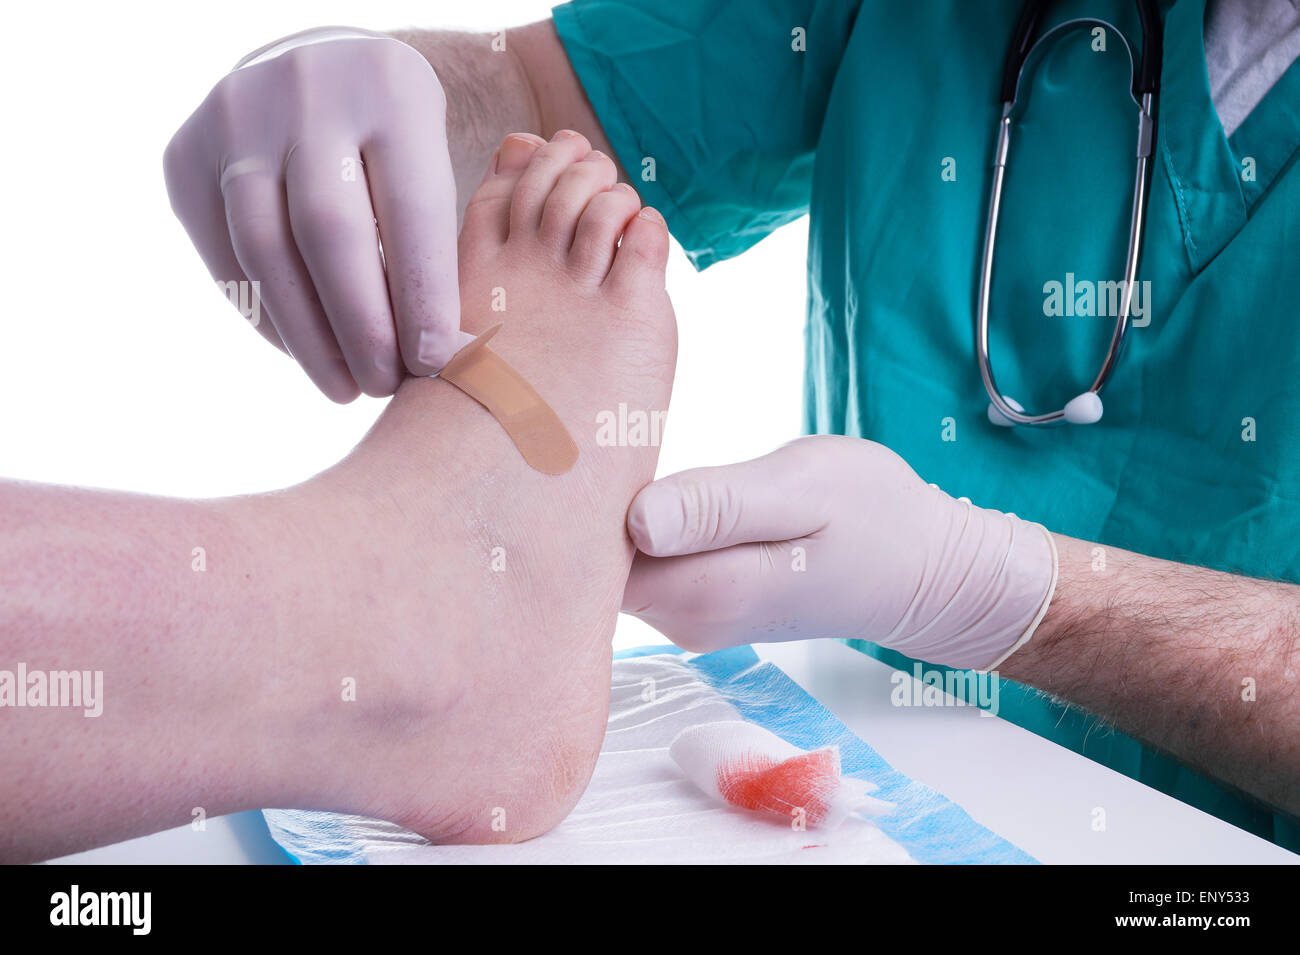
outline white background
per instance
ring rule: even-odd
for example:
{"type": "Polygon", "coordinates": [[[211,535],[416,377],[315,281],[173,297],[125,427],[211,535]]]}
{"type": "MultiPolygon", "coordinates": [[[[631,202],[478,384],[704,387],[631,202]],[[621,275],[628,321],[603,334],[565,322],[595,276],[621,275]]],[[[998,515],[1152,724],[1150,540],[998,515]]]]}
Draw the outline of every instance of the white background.
{"type": "MultiPolygon", "coordinates": [[[[240,56],[270,40],[310,26],[337,23],[382,30],[410,26],[493,30],[546,18],[550,5],[532,0],[489,0],[477,3],[397,2],[231,2],[216,3],[18,4],[6,8],[0,68],[4,139],[0,150],[2,323],[0,330],[0,476],[183,496],[215,496],[285,487],[328,467],[351,449],[385,405],[365,397],[338,407],[316,392],[295,364],[260,339],[218,292],[169,207],[161,172],[161,155],[172,133],[240,56]]],[[[697,274],[677,248],[667,278],[680,326],[680,361],[659,474],[754,457],[799,434],[806,228],[802,222],[779,232],[742,257],[697,274]]],[[[619,647],[659,641],[649,628],[624,616],[616,641],[619,647]]]]}

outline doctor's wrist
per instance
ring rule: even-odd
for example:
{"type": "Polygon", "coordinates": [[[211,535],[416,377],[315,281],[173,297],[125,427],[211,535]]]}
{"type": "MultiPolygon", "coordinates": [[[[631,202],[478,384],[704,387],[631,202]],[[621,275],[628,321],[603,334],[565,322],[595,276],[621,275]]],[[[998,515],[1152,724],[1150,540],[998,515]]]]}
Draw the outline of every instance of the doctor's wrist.
{"type": "Polygon", "coordinates": [[[1055,681],[1048,673],[1063,666],[1074,667],[1077,663],[1075,652],[1068,649],[1074,635],[1093,626],[1095,621],[1105,614],[1109,600],[1106,584],[1120,572],[1127,552],[1060,535],[1053,535],[1058,561],[1057,581],[1052,599],[1036,629],[1031,640],[999,664],[1001,675],[1036,686],[1054,685],[1055,681]]]}
{"type": "Polygon", "coordinates": [[[938,516],[924,525],[931,555],[922,582],[909,610],[906,630],[878,642],[917,659],[959,669],[994,670],[1031,642],[1052,604],[1058,578],[1058,557],[1054,536],[1043,526],[1000,511],[978,507],[964,498],[955,500],[931,485],[947,507],[931,501],[922,508],[938,516]]]}

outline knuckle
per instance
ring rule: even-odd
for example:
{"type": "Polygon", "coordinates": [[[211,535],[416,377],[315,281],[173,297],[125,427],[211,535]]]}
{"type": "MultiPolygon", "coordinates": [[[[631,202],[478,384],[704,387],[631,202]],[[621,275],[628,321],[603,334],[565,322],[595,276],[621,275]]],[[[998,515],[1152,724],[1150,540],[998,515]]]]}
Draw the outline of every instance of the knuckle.
{"type": "Polygon", "coordinates": [[[534,156],[534,162],[542,162],[555,166],[567,166],[574,162],[576,153],[579,157],[590,150],[584,137],[580,137],[549,141],[539,147],[534,156]],[[577,145],[580,139],[582,144],[577,145]]]}
{"type": "Polygon", "coordinates": [[[709,544],[717,539],[719,523],[718,502],[717,494],[710,483],[696,480],[686,480],[678,488],[681,502],[684,534],[685,539],[699,545],[709,544]]]}
{"type": "Polygon", "coordinates": [[[292,79],[298,81],[306,81],[319,80],[323,74],[327,74],[337,67],[335,52],[330,43],[308,43],[289,50],[263,64],[282,75],[282,79],[292,79]]]}
{"type": "Polygon", "coordinates": [[[596,218],[602,218],[610,214],[618,208],[619,202],[616,192],[607,190],[592,197],[587,204],[585,211],[589,216],[596,218]]]}
{"type": "Polygon", "coordinates": [[[219,143],[228,148],[246,138],[246,131],[250,126],[250,111],[256,108],[258,97],[250,97],[245,87],[252,85],[258,79],[240,76],[245,71],[240,70],[223,79],[213,88],[201,109],[205,131],[219,143]]]}
{"type": "Polygon", "coordinates": [[[174,212],[183,223],[189,218],[189,210],[193,201],[194,186],[191,181],[197,165],[193,158],[183,127],[171,139],[163,152],[162,163],[165,186],[174,212]]]}
{"type": "Polygon", "coordinates": [[[222,78],[212,89],[201,107],[201,112],[209,119],[216,119],[227,123],[238,120],[246,111],[247,104],[259,102],[257,91],[261,85],[261,76],[257,71],[263,69],[271,69],[273,62],[264,66],[238,70],[222,78]]]}
{"type": "Polygon", "coordinates": [[[277,218],[269,213],[254,211],[247,211],[228,216],[228,221],[231,239],[236,249],[255,259],[264,259],[279,255],[283,245],[282,237],[277,218]]]}
{"type": "Polygon", "coordinates": [[[420,109],[445,113],[446,105],[445,92],[434,69],[424,55],[409,45],[394,38],[377,42],[371,48],[375,55],[373,63],[388,92],[400,101],[416,100],[420,109]]]}
{"type": "Polygon", "coordinates": [[[605,182],[612,184],[616,175],[614,164],[606,156],[593,160],[587,160],[574,163],[561,174],[563,179],[587,184],[605,182]]]}
{"type": "Polygon", "coordinates": [[[268,69],[269,75],[273,77],[276,88],[288,92],[288,101],[300,110],[312,103],[320,101],[318,96],[312,94],[322,85],[322,73],[327,74],[328,68],[322,69],[320,61],[331,53],[325,49],[329,44],[317,44],[294,49],[264,64],[268,69]]]}
{"type": "Polygon", "coordinates": [[[163,151],[163,168],[170,188],[173,180],[186,169],[185,155],[187,151],[184,136],[185,127],[181,127],[171,138],[163,151]]]}
{"type": "Polygon", "coordinates": [[[245,71],[236,71],[224,77],[213,86],[200,108],[200,112],[207,114],[218,113],[237,107],[242,99],[240,93],[243,84],[247,79],[247,75],[241,75],[245,71]]]}
{"type": "Polygon", "coordinates": [[[593,213],[599,217],[614,220],[624,221],[640,209],[639,202],[635,196],[623,190],[615,190],[611,189],[599,195],[593,199],[591,205],[593,213]]]}
{"type": "Polygon", "coordinates": [[[295,238],[310,251],[329,252],[361,246],[365,239],[374,233],[373,224],[353,216],[345,204],[333,199],[320,198],[306,203],[299,209],[297,219],[299,228],[295,229],[295,238]]]}
{"type": "Polygon", "coordinates": [[[422,72],[402,89],[411,94],[419,94],[418,108],[435,120],[446,116],[448,106],[445,90],[431,67],[421,56],[422,72]]]}
{"type": "Polygon", "coordinates": [[[617,167],[611,158],[607,155],[601,154],[597,159],[589,161],[587,165],[593,167],[593,172],[603,178],[608,178],[612,182],[617,176],[617,167]]]}

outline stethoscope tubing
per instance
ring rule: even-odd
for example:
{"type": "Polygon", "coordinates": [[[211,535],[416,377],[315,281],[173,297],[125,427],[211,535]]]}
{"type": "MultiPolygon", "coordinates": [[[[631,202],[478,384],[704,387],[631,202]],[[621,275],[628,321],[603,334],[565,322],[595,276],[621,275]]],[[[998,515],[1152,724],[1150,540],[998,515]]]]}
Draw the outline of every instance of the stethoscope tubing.
{"type": "Polygon", "coordinates": [[[1001,88],[1002,112],[998,122],[975,321],[975,350],[981,378],[990,401],[988,418],[996,424],[1046,425],[1063,421],[1090,423],[1100,419],[1102,412],[1100,393],[1116,369],[1128,330],[1138,265],[1142,249],[1151,157],[1155,135],[1154,113],[1158,97],[1162,35],[1159,12],[1153,0],[1137,0],[1144,35],[1140,62],[1134,58],[1131,44],[1113,24],[1093,18],[1081,18],[1061,23],[1040,36],[1036,36],[1048,3],[1043,0],[1028,0],[1019,17],[1005,64],[1001,88]],[[1012,128],[1025,70],[1038,47],[1068,32],[1098,26],[1119,36],[1130,61],[1132,83],[1130,92],[1138,111],[1136,157],[1129,234],[1119,312],[1105,358],[1090,388],[1056,411],[1031,414],[1004,395],[996,384],[989,348],[989,312],[995,250],[1012,128]]]}

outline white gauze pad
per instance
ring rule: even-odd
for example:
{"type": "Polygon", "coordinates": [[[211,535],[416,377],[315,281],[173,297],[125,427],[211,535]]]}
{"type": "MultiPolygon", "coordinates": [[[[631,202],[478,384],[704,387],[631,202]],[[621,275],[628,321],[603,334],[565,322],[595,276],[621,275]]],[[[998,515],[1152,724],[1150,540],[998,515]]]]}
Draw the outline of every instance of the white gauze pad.
{"type": "Polygon", "coordinates": [[[760,726],[744,721],[725,721],[695,725],[681,732],[670,745],[669,755],[697,787],[719,801],[743,809],[778,817],[789,823],[802,822],[808,827],[834,828],[853,812],[876,816],[890,811],[894,805],[868,796],[878,788],[867,781],[841,776],[839,747],[829,746],[811,751],[802,750],[760,726]]]}

